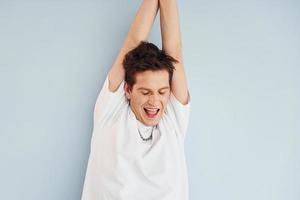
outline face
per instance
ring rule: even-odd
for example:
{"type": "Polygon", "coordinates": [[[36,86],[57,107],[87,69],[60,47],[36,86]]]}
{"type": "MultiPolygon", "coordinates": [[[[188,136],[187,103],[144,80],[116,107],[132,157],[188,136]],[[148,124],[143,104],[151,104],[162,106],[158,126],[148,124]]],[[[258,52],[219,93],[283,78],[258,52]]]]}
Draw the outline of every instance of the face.
{"type": "Polygon", "coordinates": [[[170,96],[169,74],[166,70],[154,71],[149,70],[144,72],[140,72],[135,75],[136,82],[130,91],[126,82],[125,85],[125,90],[126,96],[130,102],[130,106],[137,119],[138,120],[147,126],[152,126],[157,125],[165,110],[170,96]]]}

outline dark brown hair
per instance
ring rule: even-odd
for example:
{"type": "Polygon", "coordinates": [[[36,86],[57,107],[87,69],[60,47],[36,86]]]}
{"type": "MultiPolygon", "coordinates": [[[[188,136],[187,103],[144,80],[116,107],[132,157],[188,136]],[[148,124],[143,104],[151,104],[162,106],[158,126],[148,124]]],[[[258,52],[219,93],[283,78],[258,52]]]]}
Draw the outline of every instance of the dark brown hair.
{"type": "Polygon", "coordinates": [[[167,54],[164,50],[160,50],[157,46],[152,43],[145,41],[141,41],[138,46],[131,50],[124,56],[123,65],[125,72],[125,81],[128,85],[130,90],[131,90],[136,81],[135,76],[137,73],[142,72],[149,70],[153,71],[166,70],[169,74],[169,83],[171,87],[171,83],[173,75],[173,71],[175,68],[173,64],[178,62],[176,59],[167,54]]]}

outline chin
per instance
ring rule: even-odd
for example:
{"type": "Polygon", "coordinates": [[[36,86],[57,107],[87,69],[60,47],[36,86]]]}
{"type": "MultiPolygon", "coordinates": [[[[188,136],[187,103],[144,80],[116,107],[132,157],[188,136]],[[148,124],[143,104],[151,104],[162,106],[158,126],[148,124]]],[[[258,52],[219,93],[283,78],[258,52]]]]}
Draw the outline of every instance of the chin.
{"type": "Polygon", "coordinates": [[[158,124],[160,120],[161,117],[160,116],[156,116],[158,117],[154,119],[149,119],[145,116],[143,116],[143,121],[145,125],[150,126],[154,126],[158,124]]]}
{"type": "Polygon", "coordinates": [[[158,124],[158,122],[146,122],[145,124],[148,126],[154,126],[158,124]]]}

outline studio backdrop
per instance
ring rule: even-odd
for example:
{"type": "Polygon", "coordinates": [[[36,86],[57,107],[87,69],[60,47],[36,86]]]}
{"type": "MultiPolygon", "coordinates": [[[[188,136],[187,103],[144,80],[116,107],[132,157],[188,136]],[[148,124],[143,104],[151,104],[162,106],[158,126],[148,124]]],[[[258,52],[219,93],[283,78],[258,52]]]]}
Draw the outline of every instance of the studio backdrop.
{"type": "MultiPolygon", "coordinates": [[[[291,0],[242,1],[192,0],[178,0],[183,48],[183,57],[191,98],[191,115],[185,145],[191,200],[300,200],[300,195],[300,55],[300,2],[291,0]]],[[[89,156],[93,124],[93,111],[98,93],[102,87],[104,80],[120,49],[127,34],[130,24],[141,1],[137,0],[43,1],[0,0],[0,190],[0,200],[80,200],[89,156]]],[[[161,47],[161,40],[158,16],[154,24],[149,40],[161,47]]]]}

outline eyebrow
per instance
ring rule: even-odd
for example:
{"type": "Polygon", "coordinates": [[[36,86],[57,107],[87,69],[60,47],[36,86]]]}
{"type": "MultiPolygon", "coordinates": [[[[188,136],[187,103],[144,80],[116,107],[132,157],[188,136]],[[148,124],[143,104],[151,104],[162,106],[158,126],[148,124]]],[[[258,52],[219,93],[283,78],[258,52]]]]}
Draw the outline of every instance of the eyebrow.
{"type": "MultiPolygon", "coordinates": [[[[145,90],[152,91],[152,90],[147,88],[141,87],[137,89],[140,90],[145,90]]],[[[167,89],[171,88],[167,86],[165,87],[158,89],[160,90],[167,89]]]]}

